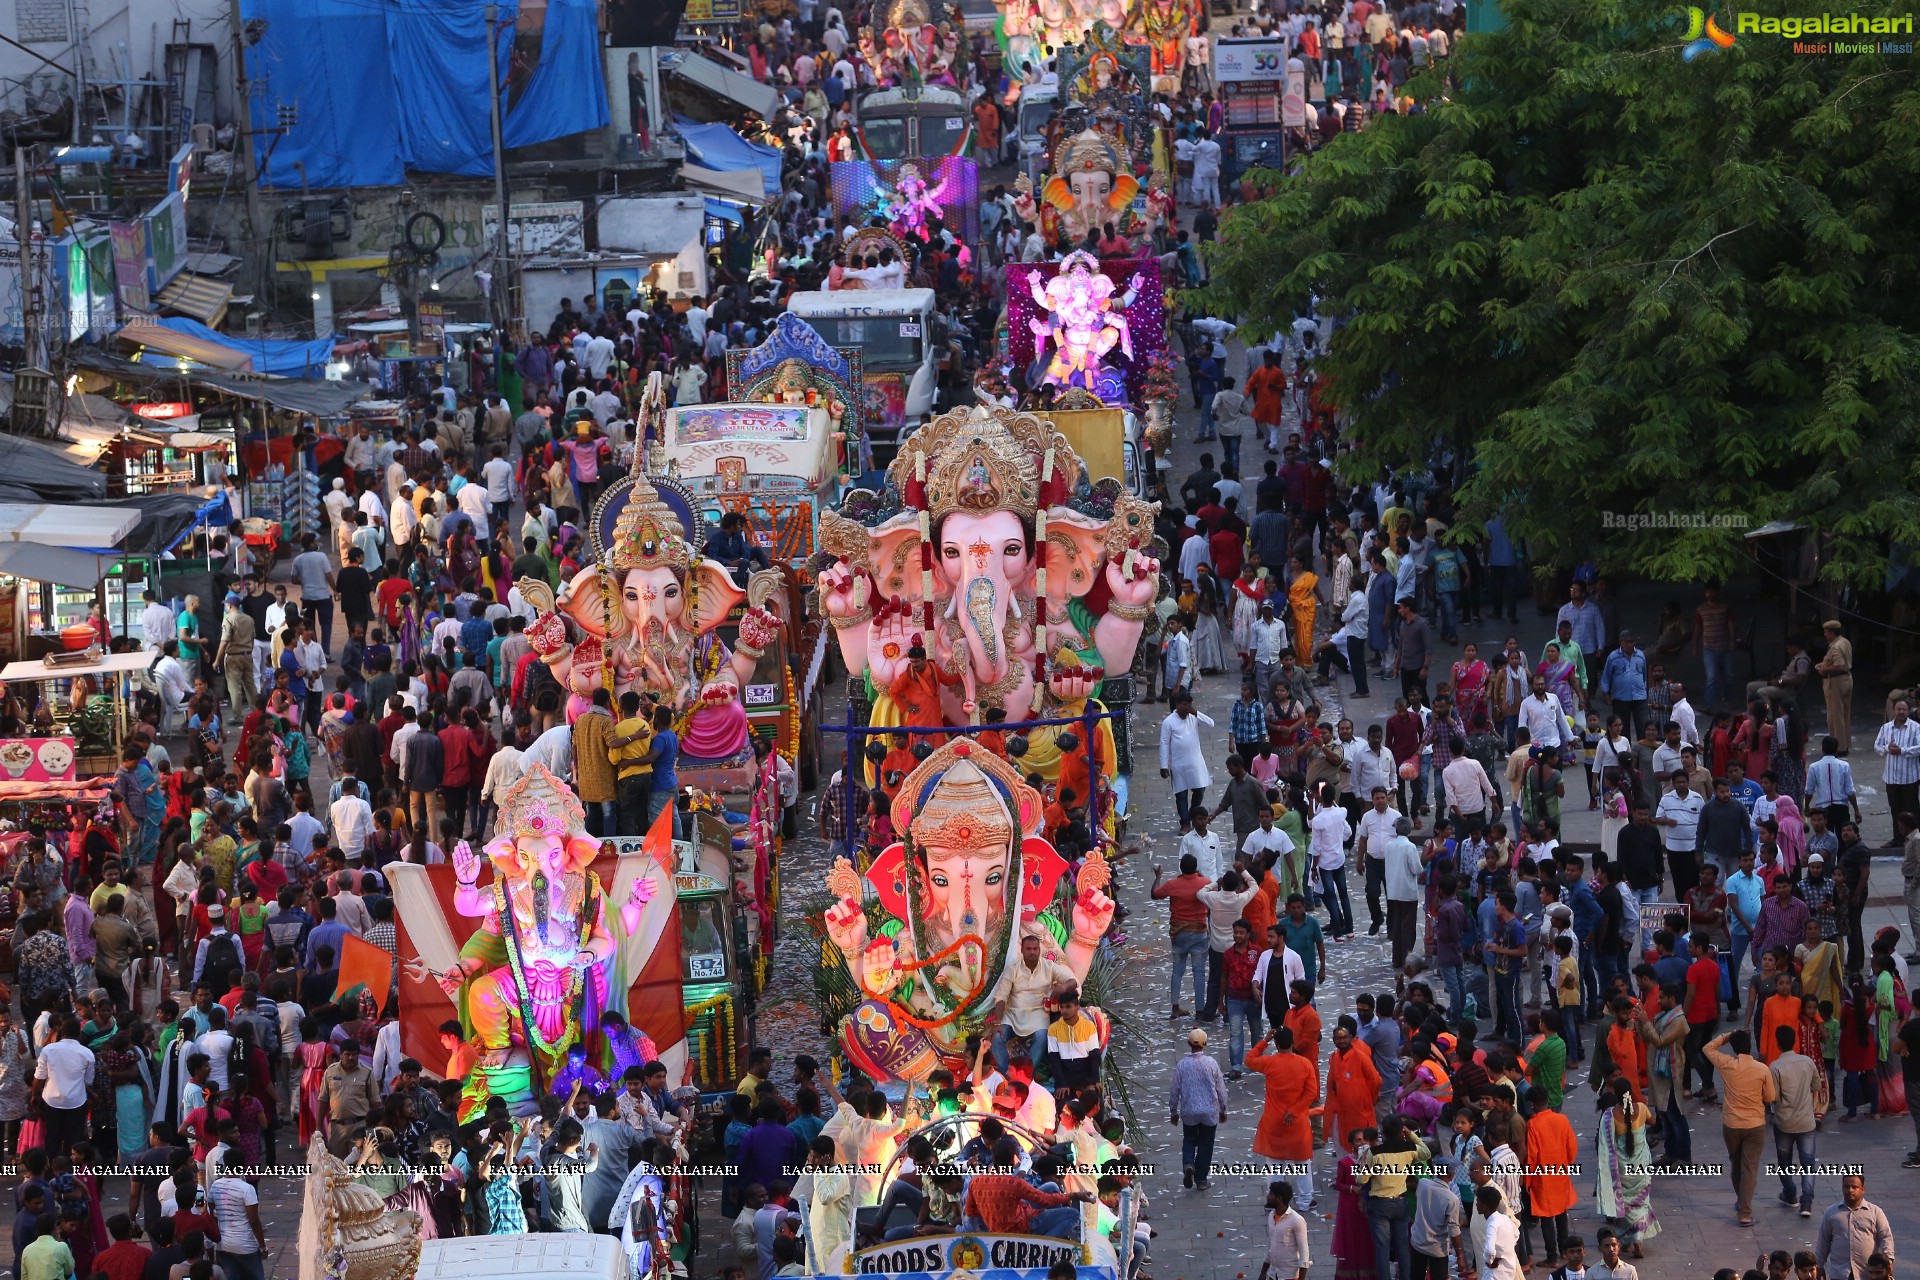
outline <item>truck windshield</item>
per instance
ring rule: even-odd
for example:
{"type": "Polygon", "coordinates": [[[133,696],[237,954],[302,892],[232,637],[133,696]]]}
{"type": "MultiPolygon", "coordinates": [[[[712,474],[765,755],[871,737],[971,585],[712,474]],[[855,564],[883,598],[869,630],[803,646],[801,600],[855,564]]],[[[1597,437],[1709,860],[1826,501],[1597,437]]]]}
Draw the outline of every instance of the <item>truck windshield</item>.
{"type": "Polygon", "coordinates": [[[808,317],[808,322],[832,346],[861,348],[864,372],[905,372],[917,369],[922,361],[922,322],[918,314],[905,315],[817,318],[808,317]]]}
{"type": "Polygon", "coordinates": [[[682,949],[686,981],[722,981],[728,977],[729,956],[720,898],[684,899],[679,903],[682,920],[682,949]]]}
{"type": "Polygon", "coordinates": [[[903,159],[909,156],[909,142],[908,121],[903,118],[871,119],[863,122],[861,131],[868,149],[876,159],[903,159]]]}
{"type": "Polygon", "coordinates": [[[1019,129],[1022,136],[1044,135],[1057,103],[1055,99],[1050,98],[1044,100],[1022,101],[1019,119],[1019,129]]]}

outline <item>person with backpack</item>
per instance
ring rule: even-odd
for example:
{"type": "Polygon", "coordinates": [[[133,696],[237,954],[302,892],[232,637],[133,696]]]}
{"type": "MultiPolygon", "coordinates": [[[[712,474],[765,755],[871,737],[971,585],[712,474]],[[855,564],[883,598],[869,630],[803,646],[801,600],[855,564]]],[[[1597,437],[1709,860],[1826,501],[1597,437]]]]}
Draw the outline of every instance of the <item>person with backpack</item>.
{"type": "Polygon", "coordinates": [[[196,953],[192,979],[195,986],[205,986],[216,1001],[233,988],[246,967],[243,945],[239,937],[228,931],[223,904],[216,902],[206,908],[212,927],[208,935],[200,941],[196,953]]]}

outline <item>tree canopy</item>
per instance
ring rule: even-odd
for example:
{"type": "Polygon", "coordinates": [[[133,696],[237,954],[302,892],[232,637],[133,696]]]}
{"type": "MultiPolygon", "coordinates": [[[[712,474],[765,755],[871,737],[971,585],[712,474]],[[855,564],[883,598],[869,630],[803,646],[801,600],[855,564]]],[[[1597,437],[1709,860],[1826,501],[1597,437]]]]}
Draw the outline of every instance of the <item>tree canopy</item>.
{"type": "MultiPolygon", "coordinates": [[[[1351,476],[1427,457],[1436,444],[1466,451],[1472,474],[1458,495],[1463,529],[1499,514],[1540,560],[1566,564],[1589,558],[1673,581],[1723,574],[1739,560],[1744,529],[1786,519],[1822,531],[1830,573],[1863,583],[1884,573],[1890,544],[1920,544],[1916,370],[1920,365],[1920,62],[1911,56],[1803,54],[1777,35],[1741,35],[1733,47],[1684,61],[1686,11],[1648,0],[1501,0],[1508,26],[1459,40],[1452,60],[1409,85],[1424,111],[1379,119],[1312,154],[1296,176],[1262,175],[1263,197],[1223,216],[1208,287],[1190,304],[1237,317],[1254,332],[1284,329],[1311,296],[1341,324],[1319,367],[1352,423],[1351,476]],[[1720,527],[1632,528],[1632,515],[1717,520],[1720,527]]],[[[1810,16],[1826,10],[1791,0],[1776,11],[1810,16]]]]}

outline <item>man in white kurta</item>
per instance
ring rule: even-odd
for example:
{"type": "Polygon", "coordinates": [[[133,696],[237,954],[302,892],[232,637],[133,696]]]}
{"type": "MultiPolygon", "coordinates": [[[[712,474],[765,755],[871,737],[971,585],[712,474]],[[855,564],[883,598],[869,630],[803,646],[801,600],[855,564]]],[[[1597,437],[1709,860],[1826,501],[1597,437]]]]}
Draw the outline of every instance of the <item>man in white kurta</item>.
{"type": "Polygon", "coordinates": [[[1177,696],[1174,712],[1163,720],[1160,735],[1159,764],[1162,777],[1169,779],[1183,831],[1189,827],[1191,807],[1200,801],[1211,780],[1200,735],[1200,727],[1213,728],[1215,723],[1207,715],[1196,711],[1190,695],[1177,696]]]}

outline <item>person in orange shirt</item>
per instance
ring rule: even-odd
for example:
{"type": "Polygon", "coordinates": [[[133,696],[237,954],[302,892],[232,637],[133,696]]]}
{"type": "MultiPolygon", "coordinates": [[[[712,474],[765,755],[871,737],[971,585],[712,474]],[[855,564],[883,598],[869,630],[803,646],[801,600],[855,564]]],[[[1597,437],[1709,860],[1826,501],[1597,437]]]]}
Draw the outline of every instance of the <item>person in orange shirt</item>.
{"type": "Polygon", "coordinates": [[[879,788],[885,796],[889,807],[903,780],[920,762],[909,745],[909,736],[904,731],[890,734],[891,745],[879,765],[879,788]]]}
{"type": "Polygon", "coordinates": [[[1045,807],[1043,812],[1044,830],[1048,842],[1058,845],[1060,831],[1068,824],[1067,806],[1073,801],[1074,797],[1070,789],[1060,787],[1053,798],[1045,807]]]}
{"type": "Polygon", "coordinates": [[[1798,1033],[1801,1016],[1801,998],[1794,990],[1794,982],[1789,972],[1790,962],[1784,963],[1775,954],[1776,974],[1774,991],[1761,1006],[1759,1031],[1755,1038],[1755,1053],[1763,1063],[1770,1065],[1781,1053],[1775,1034],[1777,1027],[1789,1027],[1798,1033]]]}
{"type": "Polygon", "coordinates": [[[1272,870],[1271,854],[1250,860],[1244,854],[1236,858],[1236,869],[1257,886],[1256,894],[1242,907],[1242,917],[1251,925],[1251,937],[1265,938],[1269,929],[1276,923],[1280,885],[1272,870]]]}
{"type": "Polygon", "coordinates": [[[1609,1057],[1633,1090],[1636,1100],[1644,1102],[1648,1083],[1646,1048],[1645,1042],[1636,1031],[1633,1016],[1634,1002],[1624,996],[1614,996],[1609,1007],[1615,1021],[1607,1032],[1605,1042],[1609,1057]]]}
{"type": "Polygon", "coordinates": [[[1546,1087],[1535,1084],[1526,1093],[1533,1112],[1527,1123],[1527,1169],[1525,1179],[1529,1210],[1540,1226],[1546,1268],[1557,1268],[1569,1230],[1567,1216],[1576,1201],[1572,1172],[1579,1166],[1578,1141],[1570,1120],[1550,1105],[1546,1087]]]}
{"type": "Polygon", "coordinates": [[[1248,1054],[1245,1066],[1265,1076],[1265,1098],[1253,1145],[1253,1154],[1293,1165],[1295,1170],[1285,1175],[1295,1188],[1296,1197],[1311,1211],[1314,1188],[1312,1173],[1313,1141],[1309,1113],[1318,1096],[1318,1076],[1312,1064],[1296,1050],[1293,1032],[1285,1026],[1277,1028],[1248,1054]],[[1274,1053],[1262,1052],[1270,1044],[1274,1053]]]}
{"type": "Polygon", "coordinates": [[[1303,979],[1298,979],[1289,985],[1289,1008],[1284,1019],[1284,1025],[1294,1033],[1294,1052],[1306,1059],[1313,1068],[1317,1081],[1319,1069],[1319,1054],[1322,1032],[1322,1019],[1313,1004],[1314,985],[1303,979]]]}
{"type": "Polygon", "coordinates": [[[1262,366],[1251,374],[1247,380],[1245,390],[1254,402],[1254,419],[1266,437],[1266,446],[1270,453],[1277,448],[1287,381],[1281,368],[1277,352],[1270,350],[1265,353],[1262,366]]]}
{"type": "Polygon", "coordinates": [[[1356,1042],[1357,1024],[1351,1015],[1341,1015],[1333,1032],[1334,1050],[1328,1059],[1324,1124],[1325,1130],[1337,1136],[1344,1150],[1353,1155],[1354,1149],[1347,1139],[1353,1130],[1372,1126],[1375,1120],[1375,1103],[1380,1090],[1381,1078],[1374,1064],[1371,1049],[1356,1042]]]}
{"type": "MultiPolygon", "coordinates": [[[[915,643],[908,650],[909,662],[896,676],[888,691],[903,716],[902,723],[912,726],[937,726],[944,723],[941,707],[940,686],[959,686],[962,681],[961,675],[944,672],[929,661],[924,645],[915,643]]],[[[929,735],[915,735],[916,740],[926,739],[929,735]]],[[[936,739],[931,745],[937,746],[941,743],[936,739]]]]}

